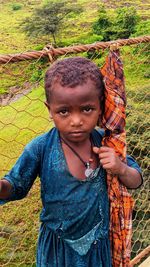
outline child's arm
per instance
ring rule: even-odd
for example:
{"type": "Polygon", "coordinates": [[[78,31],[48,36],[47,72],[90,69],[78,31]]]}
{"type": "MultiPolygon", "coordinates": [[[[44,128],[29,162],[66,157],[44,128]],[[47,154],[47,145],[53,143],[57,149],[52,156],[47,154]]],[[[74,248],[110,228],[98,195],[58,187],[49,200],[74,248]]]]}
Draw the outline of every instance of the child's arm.
{"type": "Polygon", "coordinates": [[[39,174],[40,157],[38,151],[37,143],[35,139],[33,139],[24,149],[24,150],[21,155],[18,159],[15,164],[12,168],[0,181],[0,205],[2,205],[9,201],[11,201],[18,200],[23,198],[27,195],[33,184],[36,178],[39,174]]]}
{"type": "Polygon", "coordinates": [[[137,170],[136,169],[129,166],[120,160],[120,159],[116,154],[114,149],[104,146],[99,148],[95,147],[93,149],[94,152],[99,155],[100,163],[105,170],[114,174],[118,175],[120,180],[126,187],[131,188],[135,188],[139,187],[142,183],[142,180],[141,173],[137,170]]]}
{"type": "Polygon", "coordinates": [[[12,189],[12,186],[7,180],[3,179],[1,180],[0,181],[0,199],[6,199],[10,197],[12,189]]]}

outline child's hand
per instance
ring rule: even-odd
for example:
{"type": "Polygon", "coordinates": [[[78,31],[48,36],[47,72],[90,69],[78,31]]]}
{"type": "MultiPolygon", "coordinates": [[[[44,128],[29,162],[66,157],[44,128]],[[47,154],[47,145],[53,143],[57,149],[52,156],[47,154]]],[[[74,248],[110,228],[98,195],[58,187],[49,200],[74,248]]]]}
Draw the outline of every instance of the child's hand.
{"type": "Polygon", "coordinates": [[[94,153],[98,154],[100,161],[100,163],[105,170],[110,173],[120,175],[124,175],[125,170],[126,166],[126,164],[123,164],[123,163],[120,159],[116,154],[114,149],[109,147],[103,146],[99,148],[98,147],[94,147],[93,149],[94,153]]]}
{"type": "Polygon", "coordinates": [[[118,175],[120,180],[123,184],[129,188],[135,188],[139,187],[142,183],[142,178],[140,173],[135,169],[122,162],[115,152],[116,151],[112,148],[106,147],[107,146],[103,146],[99,148],[98,147],[94,147],[93,150],[99,157],[100,163],[105,170],[109,173],[111,173],[115,175],[118,175]]]}
{"type": "Polygon", "coordinates": [[[0,198],[2,199],[6,199],[10,196],[12,188],[12,186],[7,180],[3,179],[1,179],[0,182],[0,198]]]}

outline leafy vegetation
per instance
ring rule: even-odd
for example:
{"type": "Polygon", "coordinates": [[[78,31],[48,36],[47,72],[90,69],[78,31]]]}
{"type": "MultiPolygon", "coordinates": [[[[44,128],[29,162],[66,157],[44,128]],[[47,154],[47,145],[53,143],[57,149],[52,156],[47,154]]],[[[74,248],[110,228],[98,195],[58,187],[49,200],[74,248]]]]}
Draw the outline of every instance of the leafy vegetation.
{"type": "Polygon", "coordinates": [[[16,11],[22,9],[22,4],[18,3],[13,3],[12,6],[12,10],[16,11]]]}
{"type": "Polygon", "coordinates": [[[82,11],[81,7],[77,6],[78,5],[69,4],[68,1],[62,1],[60,0],[56,2],[54,1],[47,2],[44,6],[35,9],[32,15],[32,17],[28,18],[25,19],[22,23],[23,28],[26,33],[30,36],[38,36],[47,35],[47,36],[51,35],[53,39],[54,44],[56,45],[56,33],[57,35],[61,28],[62,29],[64,25],[64,21],[69,15],[73,16],[80,13],[82,11]]]}
{"type": "Polygon", "coordinates": [[[93,29],[94,33],[99,35],[101,36],[103,41],[116,40],[116,39],[129,38],[131,34],[135,33],[136,26],[138,21],[139,17],[137,14],[136,9],[133,7],[125,7],[116,9],[115,15],[114,13],[114,17],[110,17],[107,12],[103,5],[102,7],[99,8],[98,14],[98,20],[93,23],[93,29]]]}
{"type": "Polygon", "coordinates": [[[150,29],[150,20],[145,20],[147,21],[142,21],[135,26],[135,33],[131,35],[133,36],[133,37],[145,35],[149,35],[150,29]]]}
{"type": "Polygon", "coordinates": [[[104,7],[103,5],[101,8],[99,8],[98,14],[99,12],[98,19],[97,21],[93,23],[93,32],[98,35],[100,35],[102,40],[105,41],[110,40],[108,36],[108,31],[110,31],[110,27],[112,26],[112,23],[109,18],[108,14],[105,8],[104,7]]]}
{"type": "MultiPolygon", "coordinates": [[[[0,30],[0,39],[3,40],[0,44],[0,53],[12,53],[25,51],[30,50],[34,50],[38,43],[42,48],[48,43],[52,43],[53,41],[52,37],[45,35],[27,36],[25,32],[22,31],[22,27],[20,26],[24,20],[32,18],[36,8],[42,8],[46,3],[54,1],[38,0],[21,0],[22,8],[16,12],[12,11],[12,6],[15,2],[11,0],[2,0],[0,5],[1,5],[0,30]]],[[[74,1],[70,0],[69,3],[73,3],[82,8],[82,15],[78,15],[74,13],[70,13],[67,17],[63,22],[63,28],[56,34],[57,42],[57,46],[62,46],[80,43],[89,43],[101,40],[101,36],[96,34],[92,34],[92,24],[98,20],[98,9],[100,4],[99,0],[92,2],[89,0],[78,0],[74,1]]],[[[147,25],[147,33],[149,28],[147,24],[149,17],[148,0],[145,0],[144,3],[137,0],[135,1],[131,0],[126,2],[122,1],[101,1],[105,3],[105,9],[107,9],[107,14],[109,18],[114,16],[116,12],[115,10],[121,7],[131,6],[136,7],[137,14],[141,17],[142,21],[137,23],[139,24],[145,21],[143,31],[147,25]]],[[[16,1],[17,4],[20,4],[20,1],[16,1]]],[[[141,30],[140,35],[144,35],[141,30]]]]}

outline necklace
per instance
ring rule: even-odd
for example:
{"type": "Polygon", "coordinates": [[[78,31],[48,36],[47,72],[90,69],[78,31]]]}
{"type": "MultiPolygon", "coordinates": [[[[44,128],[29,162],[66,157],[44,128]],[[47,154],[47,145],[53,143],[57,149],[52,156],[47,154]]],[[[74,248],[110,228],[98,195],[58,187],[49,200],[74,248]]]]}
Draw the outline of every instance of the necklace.
{"type": "MultiPolygon", "coordinates": [[[[73,147],[72,149],[72,145],[71,147],[61,136],[61,139],[72,151],[80,160],[84,165],[85,167],[86,168],[84,173],[87,178],[89,178],[92,174],[94,171],[90,166],[90,158],[88,162],[84,161],[81,157],[76,151],[76,149],[75,151],[73,147]]],[[[92,147],[92,143],[91,141],[91,145],[92,147]]]]}

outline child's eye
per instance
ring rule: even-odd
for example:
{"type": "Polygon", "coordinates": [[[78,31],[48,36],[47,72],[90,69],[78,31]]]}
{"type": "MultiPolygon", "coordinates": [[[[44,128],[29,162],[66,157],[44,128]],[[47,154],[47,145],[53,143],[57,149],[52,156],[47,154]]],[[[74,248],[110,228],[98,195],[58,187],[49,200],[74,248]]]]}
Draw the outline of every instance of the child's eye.
{"type": "Polygon", "coordinates": [[[60,109],[59,114],[63,116],[68,115],[68,110],[64,109],[65,110],[61,110],[60,109]]]}
{"type": "Polygon", "coordinates": [[[89,113],[94,109],[91,107],[84,107],[83,110],[83,112],[88,113],[89,113]]]}

